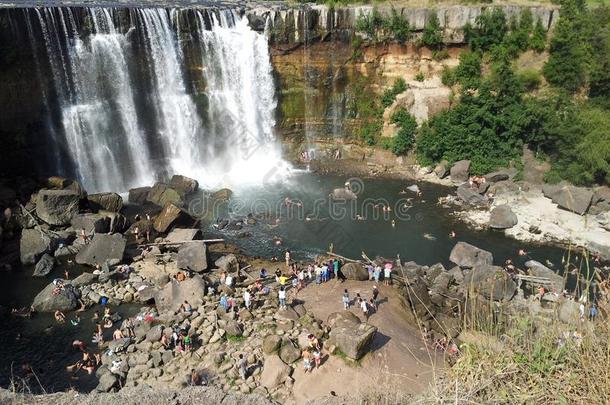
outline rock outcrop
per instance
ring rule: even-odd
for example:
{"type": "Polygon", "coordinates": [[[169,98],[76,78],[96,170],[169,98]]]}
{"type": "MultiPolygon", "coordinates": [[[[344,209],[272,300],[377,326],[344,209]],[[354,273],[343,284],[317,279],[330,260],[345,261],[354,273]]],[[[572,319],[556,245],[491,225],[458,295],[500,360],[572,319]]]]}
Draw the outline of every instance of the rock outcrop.
{"type": "Polygon", "coordinates": [[[75,261],[79,264],[86,264],[92,266],[106,263],[109,265],[114,265],[120,263],[122,260],[126,245],[126,239],[120,234],[96,234],[90,242],[82,249],[78,253],[75,258],[75,261]]]}
{"type": "Polygon", "coordinates": [[[359,263],[354,263],[350,262],[345,264],[341,268],[341,272],[347,279],[352,280],[364,281],[369,279],[368,271],[364,266],[359,263]]]}
{"type": "Polygon", "coordinates": [[[79,193],[71,190],[43,190],[38,191],[36,203],[36,213],[38,217],[50,225],[63,226],[68,225],[72,217],[78,213],[80,196],[79,193]]]}
{"type": "Polygon", "coordinates": [[[492,253],[479,248],[465,242],[458,242],[451,251],[449,260],[461,267],[468,268],[479,267],[485,265],[491,265],[493,262],[493,257],[492,253]]]}
{"type": "Polygon", "coordinates": [[[32,309],[37,312],[53,312],[57,310],[64,312],[65,311],[70,311],[76,309],[78,302],[78,291],[70,284],[66,284],[55,293],[57,286],[51,282],[47,287],[42,290],[34,299],[32,305],[32,309]]]}
{"type": "Polygon", "coordinates": [[[183,243],[181,247],[179,248],[177,256],[177,268],[189,270],[196,272],[203,272],[208,268],[207,259],[207,249],[204,242],[199,242],[183,243]]]}
{"type": "Polygon", "coordinates": [[[330,315],[328,323],[331,327],[330,337],[329,341],[333,344],[348,357],[354,360],[358,360],[366,354],[369,345],[372,341],[377,331],[376,327],[367,323],[362,322],[354,315],[350,312],[338,312],[330,315]]]}
{"type": "Polygon", "coordinates": [[[20,258],[22,264],[33,264],[37,262],[44,253],[52,253],[57,248],[60,239],[58,235],[45,231],[37,229],[24,229],[22,232],[20,242],[20,258]]]}
{"type": "Polygon", "coordinates": [[[593,192],[589,189],[567,185],[558,186],[552,185],[543,185],[543,191],[544,195],[549,198],[560,207],[578,214],[583,215],[587,212],[593,198],[593,192]]]}
{"type": "Polygon", "coordinates": [[[502,205],[494,207],[491,211],[490,214],[489,227],[497,229],[506,229],[515,226],[518,222],[517,216],[508,205],[502,205]]]}
{"type": "Polygon", "coordinates": [[[123,201],[122,197],[118,194],[113,192],[106,192],[104,193],[89,194],[87,198],[90,208],[96,211],[103,210],[113,212],[120,212],[123,206],[123,201]]]}

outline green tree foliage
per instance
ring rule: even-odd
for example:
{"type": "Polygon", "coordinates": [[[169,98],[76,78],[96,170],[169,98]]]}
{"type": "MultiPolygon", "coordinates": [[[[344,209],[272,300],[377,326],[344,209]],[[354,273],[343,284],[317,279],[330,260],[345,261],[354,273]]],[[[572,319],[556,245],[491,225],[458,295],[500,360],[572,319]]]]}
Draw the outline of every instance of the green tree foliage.
{"type": "Polygon", "coordinates": [[[591,26],[594,27],[591,34],[591,49],[592,57],[590,63],[589,96],[607,102],[610,100],[610,7],[604,6],[596,9],[593,14],[591,26]]]}
{"type": "Polygon", "coordinates": [[[460,62],[454,72],[454,80],[459,82],[466,88],[476,88],[479,84],[481,73],[481,55],[477,52],[464,52],[460,54],[460,62]]]}
{"type": "Polygon", "coordinates": [[[539,53],[544,51],[546,47],[546,43],[547,33],[540,19],[538,19],[534,28],[532,36],[530,37],[529,46],[531,49],[539,53]]]}
{"type": "Polygon", "coordinates": [[[575,92],[584,84],[585,78],[585,72],[586,54],[577,29],[577,25],[570,19],[562,16],[555,29],[550,45],[550,55],[548,60],[543,69],[544,75],[547,81],[553,85],[563,88],[568,91],[575,92]]]}
{"type": "Polygon", "coordinates": [[[392,8],[390,17],[384,21],[384,28],[388,37],[397,41],[398,42],[403,44],[409,40],[411,36],[411,32],[410,27],[408,21],[404,16],[400,14],[393,8],[392,8]]]}
{"type": "Polygon", "coordinates": [[[443,30],[441,26],[436,12],[432,12],[425,24],[422,36],[422,43],[426,46],[432,49],[436,50],[440,49],[443,45],[443,30]]]}
{"type": "Polygon", "coordinates": [[[384,24],[384,21],[382,16],[376,8],[373,8],[372,13],[364,13],[359,15],[356,21],[355,27],[358,32],[362,32],[370,39],[374,41],[378,41],[378,36],[384,24]]]}
{"type": "Polygon", "coordinates": [[[508,30],[505,13],[499,8],[495,8],[490,11],[484,12],[476,18],[474,27],[467,23],[465,29],[466,40],[473,51],[489,51],[493,46],[501,44],[504,40],[508,30]]]}
{"type": "Polygon", "coordinates": [[[391,118],[392,122],[396,124],[399,128],[397,135],[391,141],[390,148],[395,155],[404,155],[414,147],[417,130],[417,123],[414,117],[404,109],[401,109],[394,113],[391,118]]]}
{"type": "Polygon", "coordinates": [[[391,88],[385,90],[382,96],[381,101],[382,105],[386,108],[390,106],[395,100],[397,95],[403,92],[407,89],[407,85],[403,78],[397,78],[391,88]]]}

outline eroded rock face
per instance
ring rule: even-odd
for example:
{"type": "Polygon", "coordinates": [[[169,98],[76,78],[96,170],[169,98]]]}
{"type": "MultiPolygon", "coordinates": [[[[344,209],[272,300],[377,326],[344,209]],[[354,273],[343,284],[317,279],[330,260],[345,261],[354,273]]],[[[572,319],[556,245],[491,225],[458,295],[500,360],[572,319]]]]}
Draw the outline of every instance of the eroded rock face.
{"type": "Polygon", "coordinates": [[[113,212],[119,212],[123,205],[123,201],[122,197],[118,194],[114,192],[106,192],[104,193],[89,194],[87,198],[90,208],[97,211],[102,210],[113,212]]]}
{"type": "Polygon", "coordinates": [[[78,213],[80,196],[78,192],[70,190],[39,190],[36,203],[36,213],[40,219],[51,225],[63,226],[69,224],[72,217],[78,213]]]}

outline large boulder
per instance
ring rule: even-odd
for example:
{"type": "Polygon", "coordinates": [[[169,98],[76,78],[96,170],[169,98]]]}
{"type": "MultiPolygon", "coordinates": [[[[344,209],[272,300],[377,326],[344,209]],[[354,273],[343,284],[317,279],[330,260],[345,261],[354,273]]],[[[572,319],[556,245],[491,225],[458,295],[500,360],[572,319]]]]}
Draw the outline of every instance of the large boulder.
{"type": "Polygon", "coordinates": [[[108,233],[121,233],[127,228],[128,222],[126,217],[120,213],[100,210],[97,214],[106,217],[109,219],[109,228],[108,233]]]}
{"type": "Polygon", "coordinates": [[[512,210],[509,205],[501,205],[492,209],[490,214],[489,225],[491,228],[500,229],[505,229],[510,228],[514,226],[518,223],[518,219],[516,214],[512,210]]]}
{"type": "Polygon", "coordinates": [[[277,335],[272,334],[267,336],[263,339],[262,349],[263,347],[263,352],[266,354],[271,354],[277,351],[280,347],[282,342],[282,338],[281,337],[277,335]]]}
{"type": "Polygon", "coordinates": [[[38,191],[36,206],[37,216],[48,224],[53,225],[61,226],[69,224],[72,217],[78,213],[80,196],[78,192],[70,190],[43,190],[38,191]]]}
{"type": "Polygon", "coordinates": [[[464,185],[459,186],[456,191],[458,198],[464,202],[469,205],[478,206],[485,205],[488,201],[487,197],[481,195],[477,189],[473,189],[466,184],[462,184],[464,185]]]}
{"type": "Polygon", "coordinates": [[[202,272],[206,270],[208,266],[207,261],[207,249],[205,244],[202,240],[197,242],[184,243],[179,249],[177,256],[177,268],[189,270],[196,272],[202,272]]]}
{"type": "Polygon", "coordinates": [[[274,354],[275,355],[266,356],[263,367],[260,379],[260,385],[270,390],[283,384],[286,379],[292,373],[292,368],[283,362],[279,356],[274,354]]]}
{"type": "Polygon", "coordinates": [[[123,260],[123,255],[125,250],[126,242],[125,238],[120,234],[95,234],[91,242],[78,252],[74,260],[79,264],[86,264],[92,266],[99,264],[108,263],[108,265],[114,265],[119,263],[123,260]]]}
{"type": "Polygon", "coordinates": [[[134,188],[129,190],[128,197],[128,202],[134,204],[143,205],[148,200],[148,196],[151,190],[151,187],[140,187],[134,188]]]}
{"type": "Polygon", "coordinates": [[[114,374],[110,372],[105,372],[107,373],[103,373],[99,379],[98,384],[95,391],[102,392],[109,392],[118,385],[119,381],[118,377],[114,374]]]}
{"type": "Polygon", "coordinates": [[[49,254],[45,253],[36,264],[33,274],[33,276],[38,277],[42,277],[48,275],[53,269],[55,265],[55,258],[49,254]]]}
{"type": "Polygon", "coordinates": [[[198,189],[198,182],[195,180],[185,176],[179,175],[175,175],[170,179],[169,185],[175,190],[183,197],[190,194],[194,192],[198,189]]]}
{"type": "Polygon", "coordinates": [[[175,228],[164,238],[167,242],[176,243],[181,243],[187,241],[195,240],[201,233],[201,229],[181,228],[175,228]]]}
{"type": "Polygon", "coordinates": [[[461,267],[470,268],[485,265],[491,265],[493,262],[493,257],[492,253],[484,250],[465,242],[458,242],[451,251],[449,260],[461,267]]]}
{"type": "Polygon", "coordinates": [[[332,191],[331,196],[333,200],[353,200],[357,199],[357,194],[355,193],[351,190],[346,188],[337,188],[332,191]]]}
{"type": "Polygon", "coordinates": [[[405,293],[407,301],[411,307],[413,313],[421,319],[427,319],[435,314],[435,307],[431,305],[431,299],[428,287],[424,279],[419,276],[415,276],[414,278],[408,280],[409,288],[406,288],[406,293],[405,293]]]}
{"type": "Polygon", "coordinates": [[[103,193],[89,194],[87,198],[89,203],[90,208],[96,211],[103,210],[113,212],[120,212],[123,206],[123,201],[122,197],[118,194],[113,192],[105,192],[103,193]]]}
{"type": "Polygon", "coordinates": [[[586,213],[591,203],[593,196],[593,192],[590,190],[585,188],[577,187],[570,185],[543,185],[543,191],[544,195],[549,198],[560,207],[578,214],[582,215],[586,213]]]}
{"type": "Polygon", "coordinates": [[[161,289],[154,292],[154,297],[155,303],[159,311],[177,311],[181,304],[186,300],[193,306],[198,306],[200,305],[205,294],[205,282],[202,277],[197,275],[180,282],[174,279],[169,282],[161,289]]]}
{"type": "Polygon", "coordinates": [[[179,207],[183,205],[183,200],[181,194],[177,191],[167,184],[158,182],[151,188],[148,194],[147,200],[161,207],[164,207],[170,204],[174,205],[179,207]]]}
{"type": "Polygon", "coordinates": [[[102,214],[86,213],[82,214],[77,214],[72,217],[71,221],[71,225],[73,229],[78,230],[84,229],[88,234],[95,233],[107,233],[110,228],[110,218],[102,214]]]}
{"type": "Polygon", "coordinates": [[[444,161],[436,165],[434,169],[434,172],[438,178],[442,179],[446,177],[449,173],[449,171],[447,167],[447,163],[448,162],[444,161]]]}
{"type": "Polygon", "coordinates": [[[229,201],[231,198],[233,194],[232,190],[231,190],[227,188],[223,188],[211,194],[211,199],[215,201],[229,201]]]}
{"type": "Polygon", "coordinates": [[[472,269],[465,277],[465,284],[468,290],[481,295],[486,299],[490,299],[496,301],[508,301],[513,297],[517,289],[516,285],[508,273],[500,267],[485,264],[479,265],[472,269]]]}
{"type": "Polygon", "coordinates": [[[487,183],[495,183],[497,182],[509,180],[510,176],[508,172],[504,171],[495,171],[497,172],[492,172],[484,176],[485,179],[487,183]]]}
{"type": "Polygon", "coordinates": [[[283,338],[281,346],[279,352],[279,356],[281,360],[287,364],[291,364],[298,360],[301,356],[301,351],[298,345],[294,343],[288,338],[283,338]]]}
{"type": "Polygon", "coordinates": [[[354,280],[363,281],[368,280],[369,276],[368,272],[364,266],[359,263],[349,262],[351,263],[347,263],[341,267],[341,272],[346,278],[350,280],[354,280]]]}
{"type": "Polygon", "coordinates": [[[225,271],[229,273],[236,272],[239,268],[239,263],[237,257],[233,254],[230,254],[223,256],[215,261],[215,265],[219,270],[225,271]]]}
{"type": "Polygon", "coordinates": [[[350,359],[357,360],[364,356],[377,331],[376,327],[367,323],[360,322],[353,318],[349,318],[342,316],[337,316],[332,313],[329,317],[335,318],[330,334],[329,341],[333,344],[350,359]]]}
{"type": "Polygon", "coordinates": [[[23,229],[22,232],[20,242],[20,256],[22,264],[33,264],[37,262],[44,253],[53,253],[59,244],[59,238],[56,234],[47,232],[37,229],[23,229]]]}
{"type": "Polygon", "coordinates": [[[462,160],[454,163],[451,168],[450,171],[451,180],[454,182],[464,182],[468,180],[471,161],[467,160],[462,160]]]}
{"type": "Polygon", "coordinates": [[[434,320],[431,323],[431,329],[437,332],[447,336],[450,338],[454,338],[458,336],[460,332],[461,324],[459,319],[442,313],[436,315],[434,320]]]}
{"type": "Polygon", "coordinates": [[[153,225],[154,229],[158,232],[163,233],[167,232],[171,227],[178,225],[182,225],[187,224],[191,217],[177,205],[170,203],[165,205],[162,211],[158,215],[155,219],[153,225]]]}
{"type": "Polygon", "coordinates": [[[56,287],[53,283],[51,283],[46,287],[35,297],[32,305],[32,309],[37,312],[53,312],[57,310],[64,312],[65,311],[70,311],[76,309],[78,302],[78,291],[70,284],[65,284],[63,289],[62,287],[57,294],[52,294],[56,287]]]}
{"type": "Polygon", "coordinates": [[[533,276],[538,277],[549,279],[551,283],[551,288],[555,290],[558,293],[562,292],[564,288],[564,281],[563,277],[541,263],[534,260],[530,260],[525,263],[525,265],[528,269],[529,274],[533,276]]]}

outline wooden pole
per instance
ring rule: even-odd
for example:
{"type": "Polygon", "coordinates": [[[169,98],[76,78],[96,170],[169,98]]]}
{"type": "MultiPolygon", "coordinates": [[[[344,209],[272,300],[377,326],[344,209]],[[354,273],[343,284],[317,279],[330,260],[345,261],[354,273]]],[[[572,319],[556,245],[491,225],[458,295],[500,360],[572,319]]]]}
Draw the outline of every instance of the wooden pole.
{"type": "Polygon", "coordinates": [[[151,243],[141,244],[138,246],[154,246],[173,245],[177,245],[187,243],[194,243],[198,242],[211,243],[219,243],[224,242],[224,239],[206,239],[202,240],[188,240],[184,241],[168,242],[163,242],[151,243]]]}
{"type": "Polygon", "coordinates": [[[328,255],[335,257],[337,257],[349,262],[361,263],[363,261],[351,259],[337,254],[331,252],[327,252],[328,255]]]}

